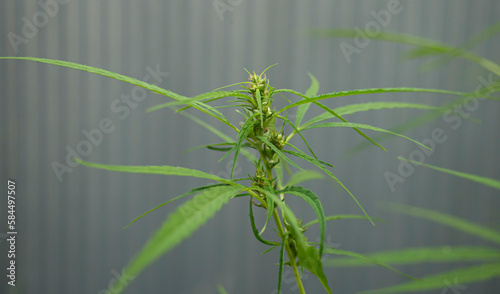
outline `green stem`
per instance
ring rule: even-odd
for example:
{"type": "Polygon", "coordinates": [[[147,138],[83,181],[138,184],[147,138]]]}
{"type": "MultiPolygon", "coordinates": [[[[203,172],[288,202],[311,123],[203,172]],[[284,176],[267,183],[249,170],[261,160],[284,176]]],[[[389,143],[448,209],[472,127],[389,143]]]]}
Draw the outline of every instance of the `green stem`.
{"type": "MultiPolygon", "coordinates": [[[[285,249],[289,258],[290,264],[294,273],[294,274],[299,291],[302,294],[306,294],[305,290],[302,283],[297,267],[295,260],[295,256],[293,255],[288,243],[285,240],[285,249]]],[[[283,239],[285,237],[285,233],[278,215],[276,209],[273,212],[273,217],[279,232],[279,233],[283,239]]]]}

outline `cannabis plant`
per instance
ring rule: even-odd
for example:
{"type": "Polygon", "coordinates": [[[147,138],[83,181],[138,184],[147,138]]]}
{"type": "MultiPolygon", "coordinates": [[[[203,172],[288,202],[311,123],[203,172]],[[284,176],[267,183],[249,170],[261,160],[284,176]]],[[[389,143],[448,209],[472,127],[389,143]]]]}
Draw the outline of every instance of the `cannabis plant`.
{"type": "MultiPolygon", "coordinates": [[[[342,218],[365,218],[373,224],[373,220],[349,190],[332,171],[333,165],[318,158],[302,133],[317,128],[350,128],[378,148],[386,150],[364,131],[370,131],[386,133],[404,138],[429,149],[424,145],[401,134],[370,125],[350,122],[343,117],[349,114],[375,109],[390,109],[405,108],[441,111],[439,107],[424,104],[395,102],[379,102],[352,104],[333,109],[321,104],[323,100],[346,96],[379,93],[410,92],[423,92],[455,95],[466,97],[467,93],[435,89],[407,88],[384,88],[362,89],[319,94],[319,82],[310,73],[311,85],[305,94],[289,89],[277,89],[271,86],[265,70],[260,74],[250,73],[248,81],[228,86],[193,97],[187,97],[136,79],[109,71],[89,66],[63,61],[29,57],[0,57],[0,59],[23,59],[77,69],[105,76],[139,86],[175,100],[153,107],[150,111],[166,108],[172,108],[201,124],[220,138],[221,142],[204,146],[212,150],[222,152],[221,160],[230,156],[233,161],[229,180],[200,170],[169,166],[121,166],[78,161],[87,166],[121,172],[156,174],[172,176],[184,176],[207,179],[216,183],[190,189],[184,194],[177,196],[137,217],[132,223],[158,208],[175,200],[193,195],[194,197],[180,205],[165,221],[126,268],[126,275],[136,276],[158,258],[169,251],[193,233],[218,211],[226,202],[241,199],[248,201],[251,229],[257,241],[269,247],[268,252],[278,248],[277,291],[281,292],[282,273],[285,266],[291,267],[300,293],[306,293],[301,278],[301,271],[306,270],[317,277],[327,294],[333,292],[324,271],[322,256],[326,254],[346,255],[381,265],[400,273],[389,265],[367,256],[326,246],[324,241],[327,221],[342,218]],[[309,179],[318,177],[318,171],[305,170],[299,162],[310,163],[341,186],[361,210],[362,215],[327,216],[318,196],[311,190],[299,184],[309,179]],[[317,219],[307,224],[301,221],[287,204],[288,197],[299,197],[314,210],[317,219]],[[234,168],[241,154],[252,162],[254,167],[245,178],[234,178],[234,168]],[[222,131],[211,126],[200,117],[190,114],[186,110],[192,108],[223,123],[232,134],[228,135],[222,131]],[[236,108],[242,120],[238,125],[231,122],[220,109],[236,108]],[[319,225],[319,243],[310,242],[306,233],[308,226],[319,225]],[[258,229],[253,215],[256,208],[267,211],[263,227],[258,229]],[[318,107],[323,112],[304,123],[303,120],[310,106],[318,107]],[[277,236],[269,240],[265,239],[262,234],[272,222],[277,236]],[[287,104],[279,110],[272,106],[275,99],[284,99],[287,104]],[[229,97],[226,105],[214,107],[211,102],[229,97]],[[297,139],[304,142],[307,150],[300,150],[295,143],[297,139]],[[235,90],[222,90],[237,86],[242,87],[235,90]],[[297,97],[289,100],[285,95],[297,97]],[[285,171],[289,180],[285,181],[285,171]]],[[[113,289],[123,290],[120,285],[113,289]]]]}

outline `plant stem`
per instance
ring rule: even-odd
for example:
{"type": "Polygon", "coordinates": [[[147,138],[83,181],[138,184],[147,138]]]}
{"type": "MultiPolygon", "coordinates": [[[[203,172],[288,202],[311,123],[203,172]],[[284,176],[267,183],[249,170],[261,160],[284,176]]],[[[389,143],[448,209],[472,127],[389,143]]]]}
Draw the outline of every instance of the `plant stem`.
{"type": "MultiPolygon", "coordinates": [[[[294,273],[294,274],[299,291],[302,294],[306,294],[305,290],[302,283],[300,275],[298,271],[297,266],[295,262],[295,257],[292,253],[288,243],[285,240],[285,247],[287,254],[289,258],[290,264],[294,273]]],[[[273,212],[273,217],[279,232],[279,233],[283,239],[285,237],[285,233],[284,231],[276,209],[273,212]]]]}

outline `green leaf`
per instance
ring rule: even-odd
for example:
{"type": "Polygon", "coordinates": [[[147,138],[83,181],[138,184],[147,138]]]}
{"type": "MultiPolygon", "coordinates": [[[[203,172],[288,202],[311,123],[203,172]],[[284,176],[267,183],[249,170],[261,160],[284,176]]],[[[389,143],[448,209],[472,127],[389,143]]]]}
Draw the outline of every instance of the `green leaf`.
{"type": "Polygon", "coordinates": [[[307,189],[300,187],[290,186],[292,187],[287,187],[277,192],[278,193],[291,194],[297,196],[301,198],[309,204],[314,210],[318,219],[320,227],[320,240],[319,245],[320,243],[319,253],[320,259],[323,252],[324,243],[326,228],[325,216],[323,208],[319,199],[313,192],[307,189]]]}
{"type": "MultiPolygon", "coordinates": [[[[224,186],[220,186],[204,190],[204,191],[196,196],[191,200],[186,202],[177,208],[175,212],[170,215],[160,228],[137,255],[132,260],[126,268],[125,272],[131,276],[136,276],[141,272],[149,265],[188,237],[209,219],[233,196],[237,194],[241,191],[241,187],[224,186]]],[[[121,284],[120,287],[115,287],[112,289],[121,289],[117,293],[125,288],[121,284]]]]}
{"type": "MultiPolygon", "coordinates": [[[[147,112],[150,112],[161,109],[174,106],[183,105],[189,105],[189,107],[195,102],[209,102],[217,100],[222,98],[229,97],[249,97],[242,93],[238,90],[239,91],[217,91],[204,93],[194,97],[190,98],[186,98],[182,100],[165,103],[154,106],[147,109],[147,112]],[[202,101],[207,100],[209,101],[202,101]]],[[[183,107],[176,112],[179,112],[186,109],[188,107],[183,107]]]]}
{"type": "Polygon", "coordinates": [[[304,171],[299,171],[292,176],[288,182],[283,186],[293,186],[306,181],[317,179],[322,179],[324,178],[323,174],[313,170],[302,170],[304,171]]]}
{"type": "Polygon", "coordinates": [[[283,154],[282,150],[280,150],[276,147],[264,137],[262,136],[257,137],[274,151],[277,153],[280,158],[284,159],[284,160],[300,170],[304,170],[303,169],[287,157],[283,154]]]}
{"type": "MultiPolygon", "coordinates": [[[[189,112],[181,112],[180,114],[192,120],[198,124],[202,126],[211,132],[227,142],[229,142],[234,143],[234,142],[233,138],[232,138],[206,122],[193,115],[188,113],[189,112]]],[[[245,157],[252,162],[258,161],[257,160],[257,158],[248,151],[249,150],[242,149],[241,152],[245,157]]]]}
{"type": "MultiPolygon", "coordinates": [[[[304,99],[286,106],[277,112],[278,114],[288,109],[301,105],[321,100],[338,97],[343,97],[347,96],[367,94],[384,93],[412,92],[440,93],[445,94],[459,95],[463,95],[467,93],[452,91],[436,89],[413,88],[401,87],[399,88],[382,88],[362,89],[336,92],[324,94],[314,97],[304,99]]],[[[279,91],[285,92],[285,89],[280,89],[279,91]]],[[[288,89],[286,92],[290,92],[288,89]]],[[[302,94],[298,93],[299,94],[303,96],[302,94]]]]}
{"type": "Polygon", "coordinates": [[[328,285],[328,281],[323,271],[323,267],[317,249],[307,244],[300,226],[295,216],[289,207],[276,196],[272,191],[268,191],[257,187],[250,188],[261,192],[272,198],[283,213],[287,223],[289,223],[290,233],[297,246],[298,256],[301,265],[318,278],[327,292],[331,294],[331,290],[328,285]]]}
{"type": "MultiPolygon", "coordinates": [[[[451,46],[434,40],[412,35],[383,32],[380,32],[371,39],[386,41],[402,43],[426,48],[437,53],[439,52],[449,54],[453,56],[460,57],[471,61],[500,76],[500,66],[490,60],[484,58],[464,49],[451,46]]],[[[327,37],[355,37],[357,33],[355,29],[327,29],[325,30],[315,30],[311,32],[313,36],[322,38],[327,37]]]]}
{"type": "Polygon", "coordinates": [[[375,131],[382,132],[401,137],[411,141],[427,149],[432,150],[424,144],[421,143],[406,136],[387,130],[376,127],[370,125],[354,123],[336,122],[328,122],[326,123],[320,123],[306,127],[304,130],[316,128],[329,127],[350,127],[350,128],[354,127],[362,129],[366,129],[375,131]]]}
{"type": "MultiPolygon", "coordinates": [[[[328,254],[340,255],[352,257],[354,258],[363,260],[386,268],[410,279],[415,280],[415,278],[405,274],[389,265],[384,263],[379,260],[369,257],[365,255],[349,251],[342,250],[338,249],[329,248],[325,248],[325,253],[328,254]]],[[[324,261],[324,265],[327,266],[331,266],[330,262],[335,260],[333,259],[329,259],[324,261]]]]}
{"type": "MultiPolygon", "coordinates": [[[[311,80],[311,84],[307,91],[306,90],[305,96],[310,97],[316,96],[319,90],[319,83],[316,78],[311,74],[313,73],[308,73],[308,77],[309,76],[311,80]]],[[[311,104],[305,104],[300,106],[297,110],[296,119],[295,125],[300,126],[302,120],[310,105],[311,104]]]]}
{"type": "MultiPolygon", "coordinates": [[[[420,104],[400,102],[372,102],[368,103],[351,104],[341,107],[335,108],[334,111],[339,115],[347,115],[352,114],[357,112],[373,110],[386,109],[417,109],[434,110],[438,110],[441,108],[433,106],[424,104],[420,104]]],[[[328,112],[324,112],[305,123],[299,129],[334,117],[333,115],[328,112]]]]}
{"type": "Polygon", "coordinates": [[[231,181],[211,174],[196,170],[182,167],[164,166],[130,166],[112,165],[92,163],[83,161],[77,158],[75,158],[76,161],[84,165],[91,167],[108,170],[122,172],[137,173],[154,174],[171,175],[182,176],[186,176],[198,178],[203,178],[237,186],[242,186],[231,181]]]}
{"type": "MultiPolygon", "coordinates": [[[[313,103],[332,115],[336,117],[342,121],[346,123],[350,123],[334,111],[330,109],[322,104],[318,102],[313,102],[313,103]]],[[[385,151],[387,151],[387,150],[370,137],[363,133],[359,128],[355,127],[353,127],[354,130],[363,137],[376,146],[380,148],[385,151]]]]}
{"type": "Polygon", "coordinates": [[[163,206],[169,203],[189,195],[203,191],[203,190],[219,186],[226,185],[228,184],[216,184],[214,185],[208,185],[192,189],[189,191],[166,202],[163,203],[145,212],[139,216],[137,217],[126,226],[123,228],[125,229],[146,215],[163,206]]]}
{"type": "Polygon", "coordinates": [[[315,158],[317,159],[317,157],[312,149],[305,138],[303,136],[299,129],[287,118],[279,115],[276,116],[281,119],[290,125],[294,130],[302,139],[306,145],[308,149],[314,157],[315,158]]]}
{"type": "MultiPolygon", "coordinates": [[[[180,95],[157,86],[137,79],[99,68],[66,61],[56,60],[43,58],[27,57],[0,57],[0,59],[14,59],[34,61],[64,67],[71,68],[96,74],[108,77],[134,85],[141,87],[154,92],[171,98],[180,101],[187,101],[187,97],[180,95]]],[[[194,108],[207,114],[234,128],[226,118],[219,112],[206,105],[201,102],[194,102],[196,103],[189,104],[194,108]]]]}
{"type": "Polygon", "coordinates": [[[498,189],[500,189],[500,181],[493,179],[485,177],[477,176],[477,175],[460,172],[431,165],[426,164],[411,160],[406,159],[402,157],[398,157],[398,159],[410,162],[414,164],[423,166],[432,169],[453,175],[470,180],[498,189]]]}
{"type": "Polygon", "coordinates": [[[249,214],[251,223],[252,231],[253,232],[256,239],[262,243],[268,245],[278,245],[279,243],[274,242],[266,240],[261,237],[255,224],[255,221],[253,211],[253,205],[252,201],[253,197],[251,197],[250,204],[250,210],[249,214]]]}
{"type": "Polygon", "coordinates": [[[272,199],[270,198],[266,198],[267,204],[267,215],[266,220],[262,229],[259,235],[262,235],[264,232],[272,216],[274,209],[274,203],[272,199]]]}
{"type": "Polygon", "coordinates": [[[458,269],[425,277],[424,277],[422,281],[412,281],[389,287],[374,290],[359,292],[366,294],[396,293],[411,292],[419,292],[437,289],[444,291],[450,289],[452,293],[454,289],[461,289],[465,284],[469,283],[489,280],[489,279],[500,276],[500,263],[495,264],[485,264],[477,266],[472,266],[458,269]]]}
{"type": "Polygon", "coordinates": [[[284,253],[285,245],[287,241],[288,237],[288,233],[287,232],[283,238],[280,249],[279,262],[278,267],[279,265],[278,278],[278,285],[277,294],[280,294],[281,292],[281,288],[283,272],[284,258],[284,253]]]}
{"type": "Polygon", "coordinates": [[[365,210],[356,198],[346,186],[336,177],[322,164],[318,161],[310,157],[308,159],[307,155],[302,153],[303,154],[292,151],[284,150],[284,152],[288,153],[301,158],[307,158],[306,160],[307,160],[314,164],[329,176],[341,186],[351,197],[356,203],[373,225],[375,225],[374,224],[370,217],[366,212],[365,210]]]}
{"type": "MultiPolygon", "coordinates": [[[[393,265],[409,265],[436,262],[438,263],[449,262],[483,261],[488,262],[496,260],[500,260],[500,250],[484,247],[460,246],[443,246],[441,247],[429,247],[411,248],[366,254],[365,256],[379,261],[385,263],[393,265]]],[[[332,259],[328,261],[328,266],[342,267],[370,266],[374,264],[366,260],[353,258],[342,258],[340,259],[332,259]]]]}
{"type": "MultiPolygon", "coordinates": [[[[348,219],[370,219],[374,221],[383,222],[384,222],[384,220],[379,218],[370,218],[366,216],[360,215],[331,215],[333,216],[329,216],[325,217],[325,221],[335,220],[348,219]]],[[[316,220],[311,221],[304,225],[304,227],[308,227],[314,224],[320,223],[319,222],[316,218],[316,220]]]]}
{"type": "Polygon", "coordinates": [[[486,240],[492,241],[500,245],[500,232],[468,221],[463,219],[431,210],[395,203],[389,203],[383,208],[399,213],[429,220],[448,226],[469,234],[477,236],[486,240]]]}
{"type": "Polygon", "coordinates": [[[235,153],[233,161],[230,175],[230,179],[232,179],[234,170],[238,157],[240,151],[242,147],[243,142],[248,136],[251,133],[256,122],[252,119],[258,114],[254,114],[247,119],[244,124],[241,128],[238,134],[238,139],[234,147],[219,160],[220,161],[224,159],[225,157],[234,151],[235,153]]]}
{"type": "Polygon", "coordinates": [[[229,293],[225,290],[223,286],[219,284],[217,287],[217,288],[219,292],[219,294],[227,294],[229,293]]]}
{"type": "Polygon", "coordinates": [[[261,126],[262,128],[264,124],[263,121],[263,115],[262,102],[261,98],[262,99],[260,92],[261,91],[257,89],[255,92],[256,94],[256,98],[258,106],[260,119],[261,126]]]}

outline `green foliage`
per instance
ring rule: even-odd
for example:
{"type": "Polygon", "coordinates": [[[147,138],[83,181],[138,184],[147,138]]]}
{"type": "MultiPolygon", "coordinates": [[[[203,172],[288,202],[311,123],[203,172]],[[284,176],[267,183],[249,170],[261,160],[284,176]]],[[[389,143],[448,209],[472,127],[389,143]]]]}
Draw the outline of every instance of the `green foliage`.
{"type": "MultiPolygon", "coordinates": [[[[352,154],[372,144],[386,150],[378,142],[389,136],[399,136],[427,148],[428,147],[404,135],[405,131],[433,119],[452,108],[457,101],[464,101],[472,94],[447,90],[404,87],[361,89],[319,94],[319,81],[309,72],[310,86],[304,94],[291,89],[275,89],[271,87],[264,71],[260,75],[248,72],[250,81],[230,85],[192,97],[186,97],[145,82],[100,68],[64,61],[30,57],[0,57],[0,59],[23,59],[90,72],[141,87],[174,100],[149,108],[147,112],[168,108],[200,125],[221,139],[223,143],[209,144],[191,149],[208,148],[209,150],[226,152],[220,160],[234,153],[230,180],[197,170],[170,166],[125,166],[91,163],[78,160],[82,164],[91,167],[121,172],[184,176],[207,179],[218,183],[192,189],[149,210],[134,219],[127,227],[148,214],[176,200],[195,194],[193,198],[178,206],[135,257],[131,260],[126,269],[127,275],[136,276],[152,263],[187,238],[206,222],[232,198],[246,198],[249,202],[249,216],[251,229],[256,239],[269,247],[264,253],[279,247],[278,272],[278,292],[280,294],[284,267],[291,266],[300,294],[305,293],[299,269],[308,271],[317,277],[327,293],[332,293],[323,267],[380,265],[412,279],[392,266],[432,262],[476,261],[484,264],[435,275],[367,293],[388,293],[442,288],[443,279],[452,280],[459,276],[461,282],[474,282],[500,276],[500,251],[492,248],[463,246],[458,247],[417,248],[363,255],[349,251],[330,248],[324,244],[327,221],[346,219],[381,221],[370,217],[361,204],[351,192],[330,170],[333,165],[318,158],[302,132],[317,128],[350,127],[365,139],[364,144],[351,149],[352,154]],[[324,178],[323,174],[316,170],[306,170],[296,162],[297,158],[312,164],[339,184],[352,198],[365,215],[340,215],[326,216],[319,197],[310,190],[296,185],[310,180],[324,178]],[[328,99],[355,95],[405,93],[446,94],[458,96],[457,100],[442,106],[391,101],[350,104],[332,109],[319,102],[328,99]],[[417,109],[429,112],[392,130],[385,130],[374,126],[346,121],[344,115],[380,109],[417,109]],[[304,225],[286,203],[286,195],[293,195],[302,199],[314,209],[317,219],[304,225]],[[240,153],[253,163],[255,170],[248,178],[235,180],[233,174],[240,153]],[[185,111],[190,107],[221,122],[236,134],[229,135],[207,122],[203,118],[185,111]],[[239,126],[233,125],[220,109],[237,107],[245,120],[239,126]],[[321,241],[317,244],[309,242],[305,233],[308,227],[319,223],[321,241]],[[267,214],[260,233],[256,225],[253,208],[264,209],[267,214]],[[268,225],[274,225],[277,236],[271,240],[266,240],[261,236],[268,225]],[[281,95],[289,104],[277,110],[272,107],[275,94],[281,95]],[[291,142],[297,134],[306,145],[308,153],[298,148],[291,142]],[[322,113],[305,121],[310,106],[321,108],[322,113]],[[230,97],[228,104],[215,107],[209,103],[230,97]],[[322,260],[323,253],[351,257],[322,260]],[[361,130],[380,132],[385,136],[370,137],[361,130]],[[241,84],[238,90],[220,90],[241,84]],[[288,182],[284,184],[284,170],[290,175],[288,182]],[[294,123],[287,117],[296,110],[294,123]],[[283,94],[293,94],[297,100],[287,98],[283,94]],[[286,125],[293,131],[285,135],[286,125]],[[324,122],[331,119],[340,121],[324,122]]],[[[469,51],[471,47],[500,31],[500,24],[483,32],[460,47],[455,47],[424,38],[382,32],[373,38],[418,46],[406,55],[411,58],[437,56],[465,58],[500,76],[500,66],[469,51]]],[[[393,211],[430,220],[479,237],[500,244],[500,232],[455,217],[424,209],[395,204],[390,206],[393,211]]],[[[494,180],[423,164],[427,167],[498,188],[500,183],[494,180]]],[[[353,37],[353,30],[318,30],[311,33],[317,37],[353,37]]],[[[218,290],[220,294],[228,293],[220,284],[218,290]]],[[[499,91],[500,87],[495,86],[492,91],[499,91]]],[[[443,59],[442,65],[449,59],[443,59]]]]}

